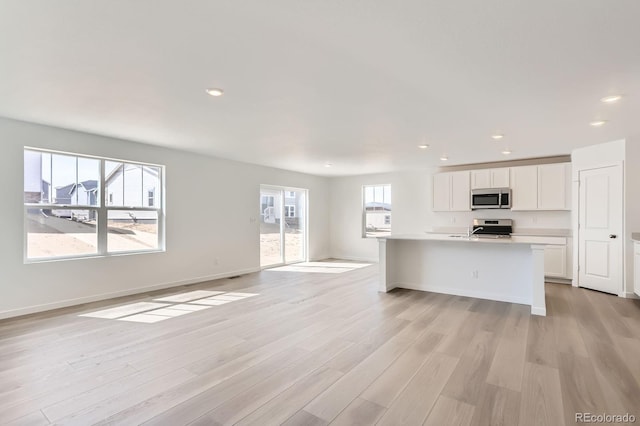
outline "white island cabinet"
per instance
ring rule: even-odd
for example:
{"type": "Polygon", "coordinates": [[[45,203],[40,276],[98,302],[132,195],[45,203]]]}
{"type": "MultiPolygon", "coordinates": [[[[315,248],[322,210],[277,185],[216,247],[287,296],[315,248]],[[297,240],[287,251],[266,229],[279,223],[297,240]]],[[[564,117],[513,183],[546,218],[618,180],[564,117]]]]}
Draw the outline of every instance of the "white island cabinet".
{"type": "Polygon", "coordinates": [[[524,233],[518,233],[512,236],[512,241],[533,244],[546,244],[545,255],[545,277],[549,279],[548,281],[566,283],[572,279],[573,270],[572,265],[573,250],[572,249],[572,239],[570,236],[548,235],[536,235],[524,233]]]}
{"type": "Polygon", "coordinates": [[[432,234],[417,235],[394,235],[379,238],[380,260],[380,291],[386,292],[396,288],[403,288],[471,297],[530,305],[532,315],[546,315],[544,277],[545,245],[519,242],[508,239],[490,239],[432,234]]]}
{"type": "Polygon", "coordinates": [[[565,278],[567,275],[567,249],[566,244],[562,246],[548,246],[545,250],[545,277],[552,277],[565,278]]]}

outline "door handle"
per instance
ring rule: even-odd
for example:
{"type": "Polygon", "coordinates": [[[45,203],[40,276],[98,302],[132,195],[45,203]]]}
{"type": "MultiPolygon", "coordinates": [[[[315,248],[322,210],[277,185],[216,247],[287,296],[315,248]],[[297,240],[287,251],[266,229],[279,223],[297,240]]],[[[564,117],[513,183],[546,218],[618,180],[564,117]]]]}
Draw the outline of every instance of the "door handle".
{"type": "Polygon", "coordinates": [[[617,238],[617,235],[613,234],[610,234],[609,237],[610,239],[614,239],[617,238]]]}

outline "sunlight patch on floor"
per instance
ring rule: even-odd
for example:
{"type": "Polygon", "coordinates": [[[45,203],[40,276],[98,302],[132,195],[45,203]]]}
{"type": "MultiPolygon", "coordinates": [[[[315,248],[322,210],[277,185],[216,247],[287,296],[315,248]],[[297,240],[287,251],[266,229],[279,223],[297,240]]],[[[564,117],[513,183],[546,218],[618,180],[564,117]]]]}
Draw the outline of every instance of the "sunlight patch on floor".
{"type": "Polygon", "coordinates": [[[200,300],[192,302],[194,303],[212,306],[222,305],[228,303],[232,302],[228,300],[208,299],[202,299],[200,300]]]}
{"type": "Polygon", "coordinates": [[[160,298],[153,300],[164,302],[188,302],[194,300],[212,296],[225,293],[222,291],[215,291],[199,290],[191,291],[186,293],[182,293],[160,298]]]}
{"type": "Polygon", "coordinates": [[[370,266],[369,263],[332,262],[331,262],[304,262],[268,269],[265,271],[286,272],[322,273],[333,274],[338,274],[351,271],[365,267],[370,266]]]}
{"type": "Polygon", "coordinates": [[[153,323],[203,310],[259,295],[255,293],[229,292],[219,291],[197,290],[164,297],[156,299],[152,302],[140,302],[78,315],[82,317],[86,317],[143,323],[153,323]],[[154,301],[162,301],[164,303],[157,303],[154,301]]]}
{"type": "Polygon", "coordinates": [[[169,304],[163,303],[143,302],[133,303],[134,304],[124,305],[95,312],[78,315],[84,317],[88,317],[108,319],[115,319],[126,316],[169,306],[169,304]]]}

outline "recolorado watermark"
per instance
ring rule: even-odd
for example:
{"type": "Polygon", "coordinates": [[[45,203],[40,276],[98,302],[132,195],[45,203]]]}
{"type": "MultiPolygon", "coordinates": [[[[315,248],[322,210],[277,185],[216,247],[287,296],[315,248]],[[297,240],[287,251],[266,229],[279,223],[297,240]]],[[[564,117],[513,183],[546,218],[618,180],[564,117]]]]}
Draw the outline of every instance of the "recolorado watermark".
{"type": "Polygon", "coordinates": [[[575,423],[635,423],[636,419],[635,415],[627,413],[623,414],[602,414],[588,413],[575,413],[575,423]]]}

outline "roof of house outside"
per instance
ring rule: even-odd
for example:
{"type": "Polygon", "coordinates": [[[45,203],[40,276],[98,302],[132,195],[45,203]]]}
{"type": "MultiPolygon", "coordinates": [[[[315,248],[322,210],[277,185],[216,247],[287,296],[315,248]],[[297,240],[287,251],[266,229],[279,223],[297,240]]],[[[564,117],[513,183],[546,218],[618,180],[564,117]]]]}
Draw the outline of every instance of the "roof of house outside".
{"type": "Polygon", "coordinates": [[[87,180],[76,184],[71,184],[61,187],[56,188],[56,199],[69,199],[76,189],[76,187],[81,186],[86,192],[90,192],[97,191],[98,185],[98,180],[87,180]]]}
{"type": "Polygon", "coordinates": [[[367,210],[371,209],[372,210],[377,210],[381,209],[387,211],[391,211],[391,204],[387,203],[375,202],[367,202],[369,203],[365,203],[365,209],[367,210]]]}
{"type": "MultiPolygon", "coordinates": [[[[121,170],[125,164],[129,164],[127,163],[121,163],[116,167],[106,176],[105,181],[107,185],[109,184],[110,180],[112,180],[116,175],[117,177],[117,172],[121,170]]],[[[143,170],[152,175],[157,177],[158,175],[158,171],[156,167],[146,166],[142,165],[143,170]]]]}

